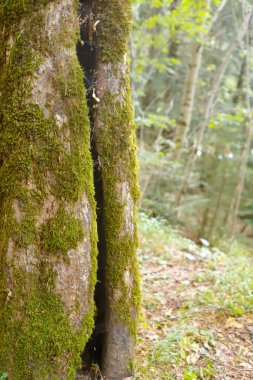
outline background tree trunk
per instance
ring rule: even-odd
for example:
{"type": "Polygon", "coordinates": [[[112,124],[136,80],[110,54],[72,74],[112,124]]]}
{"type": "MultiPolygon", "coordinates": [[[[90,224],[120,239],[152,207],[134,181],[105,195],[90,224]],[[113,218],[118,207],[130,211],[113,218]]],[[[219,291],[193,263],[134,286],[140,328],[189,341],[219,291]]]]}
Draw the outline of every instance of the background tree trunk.
{"type": "Polygon", "coordinates": [[[245,63],[245,71],[246,93],[246,107],[248,114],[246,122],[245,140],[242,149],[240,160],[239,170],[238,175],[238,181],[235,189],[230,207],[229,213],[227,221],[231,232],[231,236],[234,236],[236,228],[236,220],[240,207],[246,176],[247,166],[249,159],[249,155],[253,133],[253,129],[252,124],[253,120],[252,116],[251,99],[251,89],[250,80],[251,76],[250,63],[251,44],[250,43],[249,33],[247,33],[247,49],[245,63]]]}
{"type": "Polygon", "coordinates": [[[184,148],[188,133],[190,128],[195,96],[197,84],[198,83],[199,73],[201,66],[202,56],[204,45],[195,43],[192,47],[191,56],[187,72],[185,81],[183,94],[180,114],[178,122],[176,127],[175,142],[177,147],[174,153],[174,159],[180,160],[181,155],[183,147],[184,148]]]}
{"type": "Polygon", "coordinates": [[[188,189],[188,185],[191,174],[199,151],[201,152],[203,142],[206,128],[209,120],[216,96],[223,78],[225,72],[229,64],[233,54],[236,48],[240,42],[244,37],[249,27],[250,19],[253,11],[251,7],[244,19],[237,37],[234,41],[232,41],[225,55],[222,63],[219,67],[212,82],[211,88],[208,100],[204,109],[202,121],[201,121],[197,138],[196,146],[194,147],[186,165],[184,178],[182,182],[182,186],[176,197],[175,208],[176,206],[176,213],[178,214],[183,194],[185,194],[188,189]]]}
{"type": "MultiPolygon", "coordinates": [[[[182,151],[186,143],[188,133],[190,129],[195,99],[195,95],[199,76],[200,72],[205,40],[206,40],[207,36],[203,35],[202,37],[203,39],[202,43],[194,43],[192,46],[191,56],[186,75],[180,112],[179,119],[176,127],[176,131],[174,140],[177,146],[175,151],[173,157],[178,160],[181,158],[182,151]]],[[[215,24],[227,2],[227,0],[223,0],[218,7],[214,15],[211,20],[209,28],[209,33],[215,24]]],[[[207,9],[209,9],[211,1],[208,0],[205,5],[207,9]]]]}

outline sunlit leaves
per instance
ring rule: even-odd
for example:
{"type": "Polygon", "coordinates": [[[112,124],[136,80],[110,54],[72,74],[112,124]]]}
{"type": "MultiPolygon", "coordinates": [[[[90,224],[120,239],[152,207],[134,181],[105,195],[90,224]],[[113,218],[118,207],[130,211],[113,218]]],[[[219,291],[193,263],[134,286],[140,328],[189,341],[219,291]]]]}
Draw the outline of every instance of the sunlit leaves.
{"type": "Polygon", "coordinates": [[[243,109],[240,109],[237,113],[231,114],[220,113],[210,120],[209,124],[209,128],[230,128],[230,129],[234,127],[237,128],[241,127],[241,124],[245,122],[245,113],[243,109]]]}

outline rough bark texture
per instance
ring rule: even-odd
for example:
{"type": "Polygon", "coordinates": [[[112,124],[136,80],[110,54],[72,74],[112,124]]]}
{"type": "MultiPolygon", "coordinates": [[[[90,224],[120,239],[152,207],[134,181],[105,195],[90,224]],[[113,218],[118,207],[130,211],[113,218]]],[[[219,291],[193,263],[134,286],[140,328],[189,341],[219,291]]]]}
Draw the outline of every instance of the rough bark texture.
{"type": "Polygon", "coordinates": [[[74,379],[80,355],[92,331],[94,310],[93,297],[96,274],[96,250],[97,240],[94,196],[88,113],[84,95],[81,70],[77,61],[75,46],[79,31],[77,19],[77,3],[73,0],[44,1],[26,0],[4,1],[0,11],[0,124],[0,293],[0,334],[1,338],[0,371],[7,371],[9,380],[39,379],[74,379]]]}
{"type": "Polygon", "coordinates": [[[94,127],[94,136],[96,143],[98,169],[100,173],[103,193],[103,216],[105,247],[105,278],[106,300],[105,336],[101,364],[101,370],[104,377],[111,380],[120,380],[132,376],[132,370],[139,301],[139,276],[136,258],[137,238],[135,209],[137,200],[139,195],[136,178],[136,155],[135,132],[131,102],[128,68],[126,54],[131,22],[130,0],[113,0],[109,2],[100,0],[96,2],[96,19],[100,21],[97,27],[98,58],[96,82],[96,92],[97,102],[94,127]]]}

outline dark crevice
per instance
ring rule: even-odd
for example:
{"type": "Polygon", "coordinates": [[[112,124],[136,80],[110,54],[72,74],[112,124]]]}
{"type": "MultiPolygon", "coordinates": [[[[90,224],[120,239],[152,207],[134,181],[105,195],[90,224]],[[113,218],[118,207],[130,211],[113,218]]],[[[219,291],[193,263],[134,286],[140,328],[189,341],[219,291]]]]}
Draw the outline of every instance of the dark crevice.
{"type": "Polygon", "coordinates": [[[91,367],[95,362],[99,367],[101,365],[103,348],[105,335],[105,316],[106,306],[105,301],[106,297],[105,290],[105,256],[106,252],[105,245],[105,239],[103,219],[103,187],[99,165],[98,154],[96,144],[96,137],[94,131],[94,127],[97,103],[96,96],[97,51],[96,31],[94,25],[96,21],[95,16],[95,0],[85,0],[80,2],[79,7],[80,37],[77,46],[77,55],[84,74],[84,82],[86,90],[86,95],[89,112],[90,126],[90,138],[92,158],[93,159],[94,177],[95,196],[97,207],[96,212],[97,212],[98,244],[98,262],[97,283],[94,296],[96,307],[95,328],[82,356],[83,366],[83,370],[87,372],[91,367]]]}

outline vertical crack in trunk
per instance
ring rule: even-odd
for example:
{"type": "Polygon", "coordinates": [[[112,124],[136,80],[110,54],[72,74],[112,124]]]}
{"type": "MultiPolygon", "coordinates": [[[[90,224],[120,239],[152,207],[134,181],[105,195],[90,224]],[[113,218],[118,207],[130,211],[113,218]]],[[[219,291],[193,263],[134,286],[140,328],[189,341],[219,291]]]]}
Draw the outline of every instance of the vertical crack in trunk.
{"type": "Polygon", "coordinates": [[[99,159],[96,144],[96,139],[94,133],[94,127],[96,108],[98,100],[96,94],[97,50],[97,46],[94,13],[95,1],[91,0],[81,0],[79,4],[80,39],[77,45],[77,55],[84,74],[84,82],[86,90],[86,97],[89,110],[90,126],[91,151],[93,161],[95,198],[97,206],[98,248],[98,263],[97,282],[94,295],[96,307],[96,314],[94,331],[88,343],[82,356],[83,364],[83,370],[86,372],[90,370],[92,363],[97,363],[98,367],[101,365],[103,348],[105,333],[106,290],[105,283],[105,260],[106,252],[105,243],[103,207],[103,195],[102,180],[99,167],[99,159]]]}

